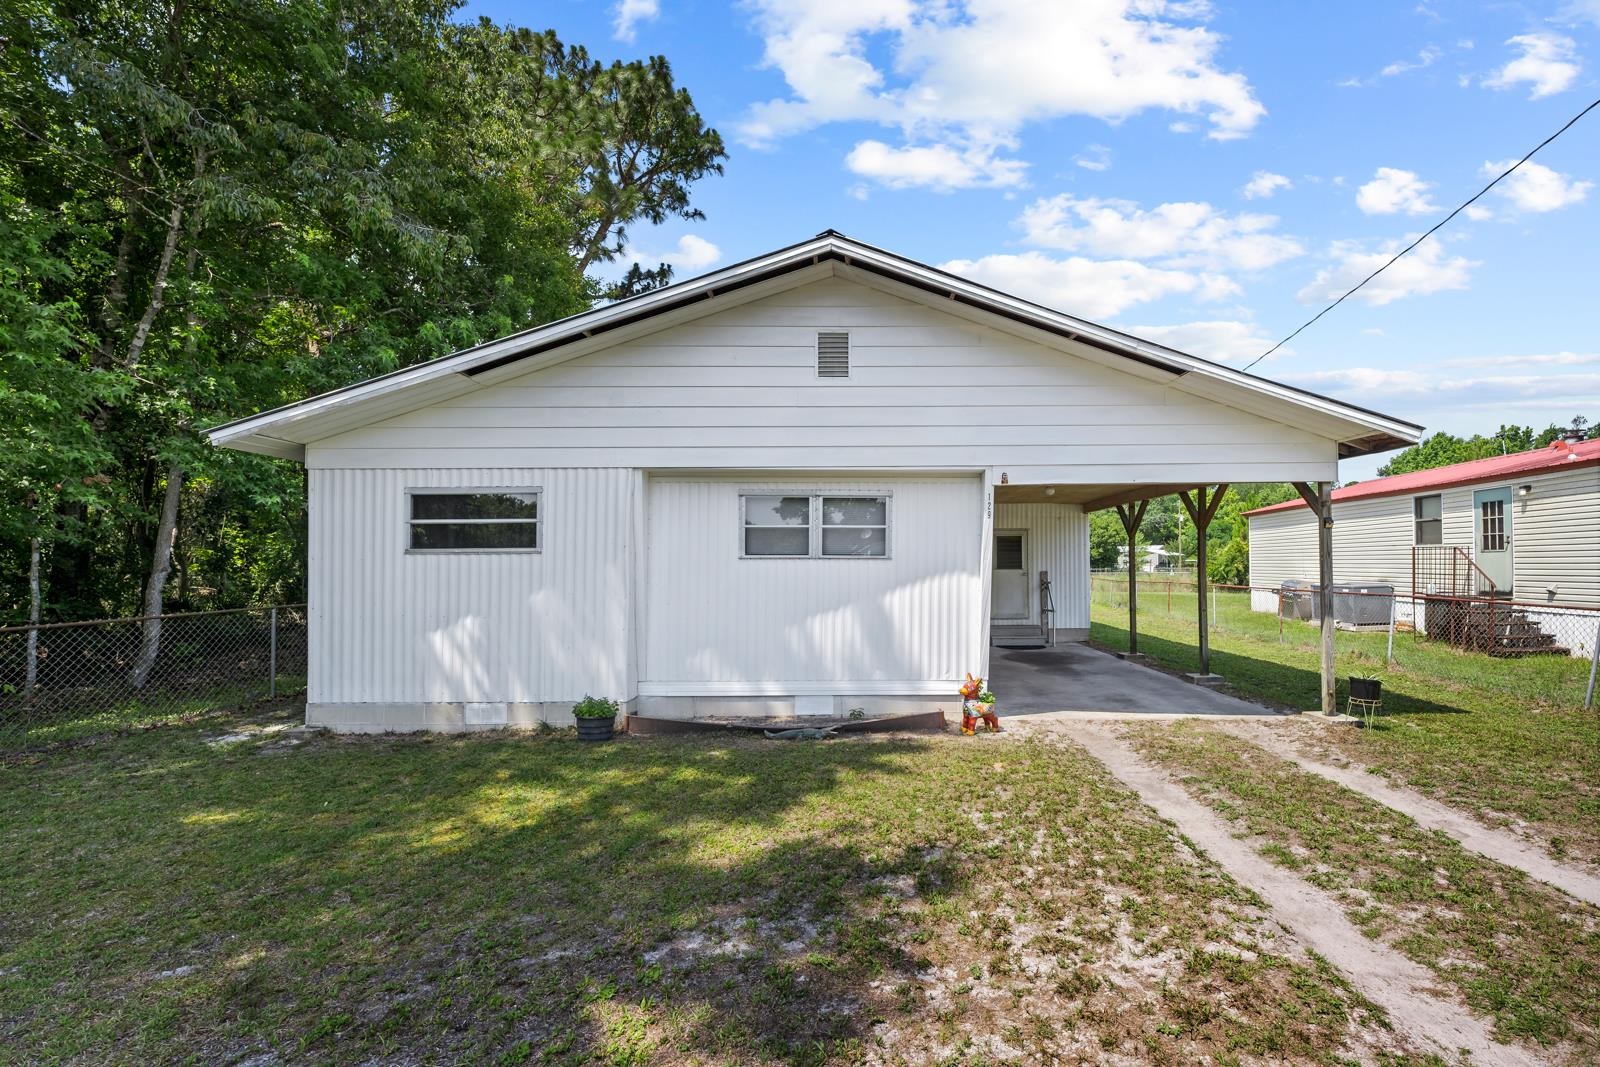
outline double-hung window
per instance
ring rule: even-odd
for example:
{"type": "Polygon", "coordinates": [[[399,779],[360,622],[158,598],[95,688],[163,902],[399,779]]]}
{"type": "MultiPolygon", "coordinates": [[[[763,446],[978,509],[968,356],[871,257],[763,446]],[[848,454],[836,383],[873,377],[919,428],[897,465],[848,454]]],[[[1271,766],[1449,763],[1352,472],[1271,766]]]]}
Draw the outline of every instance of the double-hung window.
{"type": "Polygon", "coordinates": [[[741,495],[742,556],[766,558],[888,558],[890,551],[890,497],[886,494],[767,494],[751,493],[741,495]]]}
{"type": "Polygon", "coordinates": [[[413,552],[536,551],[540,548],[540,492],[536,489],[516,489],[428,490],[414,489],[409,492],[408,549],[413,552]]]}
{"type": "Polygon", "coordinates": [[[1442,545],[1442,517],[1441,496],[1437,494],[1414,497],[1414,544],[1419,545],[1442,545]]]}

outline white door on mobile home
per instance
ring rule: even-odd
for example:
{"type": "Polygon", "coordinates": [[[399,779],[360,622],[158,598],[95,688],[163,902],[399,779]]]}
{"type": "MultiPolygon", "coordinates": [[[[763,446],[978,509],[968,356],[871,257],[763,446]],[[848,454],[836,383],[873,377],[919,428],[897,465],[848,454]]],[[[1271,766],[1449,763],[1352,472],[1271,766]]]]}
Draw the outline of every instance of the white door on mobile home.
{"type": "Polygon", "coordinates": [[[1474,494],[1475,533],[1474,555],[1478,565],[1495,584],[1496,592],[1510,593],[1513,587],[1511,490],[1507,488],[1477,490],[1474,494]]]}

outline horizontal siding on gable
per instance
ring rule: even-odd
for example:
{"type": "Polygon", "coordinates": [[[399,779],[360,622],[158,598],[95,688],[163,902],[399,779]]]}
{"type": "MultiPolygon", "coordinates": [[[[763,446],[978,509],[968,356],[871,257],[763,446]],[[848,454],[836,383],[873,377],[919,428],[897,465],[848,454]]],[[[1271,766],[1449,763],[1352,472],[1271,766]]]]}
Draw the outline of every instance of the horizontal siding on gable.
{"type": "Polygon", "coordinates": [[[690,468],[1008,469],[1014,482],[1043,479],[1105,484],[1127,481],[1315,479],[1332,475],[1336,446],[1325,438],[1174,390],[1134,363],[1121,371],[847,281],[832,278],[661,331],[312,444],[306,458],[312,467],[375,467],[404,465],[690,468]],[[821,328],[851,333],[851,377],[820,380],[815,373],[815,336],[821,328]]]}

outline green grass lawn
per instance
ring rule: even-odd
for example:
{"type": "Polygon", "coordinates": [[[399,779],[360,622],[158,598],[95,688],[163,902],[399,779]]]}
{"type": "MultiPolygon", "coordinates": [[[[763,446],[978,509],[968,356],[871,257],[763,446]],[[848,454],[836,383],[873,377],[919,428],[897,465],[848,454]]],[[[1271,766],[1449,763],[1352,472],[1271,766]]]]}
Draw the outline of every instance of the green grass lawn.
{"type": "Polygon", "coordinates": [[[0,770],[0,1061],[93,1063],[226,1062],[272,1053],[282,1062],[741,1063],[1074,1061],[1105,1056],[1138,1062],[1411,1062],[1382,1017],[1316,958],[1301,955],[1264,920],[1256,898],[1192,852],[1075,746],[1011,738],[885,737],[813,743],[687,738],[580,745],[566,733],[461,737],[298,740],[267,731],[230,744],[211,744],[223,723],[103,737],[90,744],[7,757],[0,770]]]}
{"type": "MultiPolygon", "coordinates": [[[[1324,743],[1348,759],[1498,823],[1521,821],[1532,825],[1556,853],[1600,863],[1600,709],[1583,709],[1580,704],[1589,661],[1563,656],[1500,659],[1466,652],[1410,634],[1396,635],[1396,664],[1385,666],[1385,634],[1338,632],[1336,641],[1340,699],[1350,675],[1377,675],[1383,679],[1385,713],[1373,730],[1326,731],[1324,743]]],[[[1219,627],[1212,633],[1212,668],[1240,695],[1299,710],[1316,709],[1319,699],[1318,629],[1304,622],[1280,622],[1275,615],[1251,612],[1243,594],[1218,596],[1219,627]]],[[[1194,598],[1176,594],[1173,612],[1166,612],[1164,594],[1147,592],[1140,595],[1139,649],[1163,666],[1188,672],[1198,668],[1194,598]]],[[[1127,648],[1127,607],[1110,584],[1098,580],[1092,611],[1091,639],[1113,650],[1127,648]]]]}
{"type": "Polygon", "coordinates": [[[1428,967],[1476,1009],[1492,1017],[1501,1040],[1526,1039],[1564,1051],[1563,1059],[1573,1063],[1600,1063],[1600,912],[1516,871],[1470,853],[1444,835],[1422,829],[1406,817],[1356,793],[1305,772],[1243,740],[1195,722],[1133,731],[1132,739],[1145,754],[1175,769],[1190,789],[1262,842],[1265,855],[1336,895],[1359,928],[1428,967]]]}

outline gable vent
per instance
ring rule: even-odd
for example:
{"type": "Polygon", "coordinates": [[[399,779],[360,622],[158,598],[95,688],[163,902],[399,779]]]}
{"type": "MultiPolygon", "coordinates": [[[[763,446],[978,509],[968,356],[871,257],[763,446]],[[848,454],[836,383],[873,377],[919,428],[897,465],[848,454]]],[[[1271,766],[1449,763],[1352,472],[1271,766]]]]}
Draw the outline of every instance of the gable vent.
{"type": "Polygon", "coordinates": [[[817,377],[849,377],[849,334],[845,332],[819,332],[817,336],[817,377]]]}

